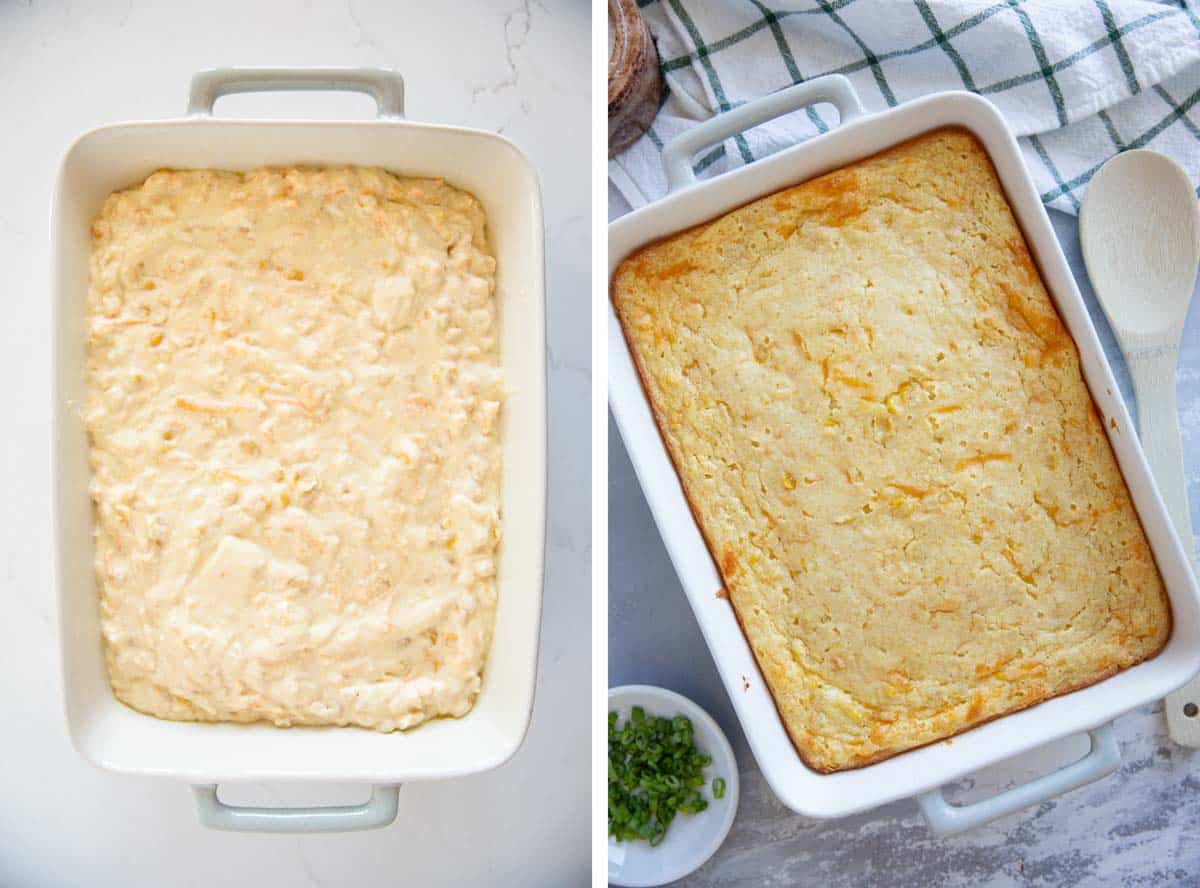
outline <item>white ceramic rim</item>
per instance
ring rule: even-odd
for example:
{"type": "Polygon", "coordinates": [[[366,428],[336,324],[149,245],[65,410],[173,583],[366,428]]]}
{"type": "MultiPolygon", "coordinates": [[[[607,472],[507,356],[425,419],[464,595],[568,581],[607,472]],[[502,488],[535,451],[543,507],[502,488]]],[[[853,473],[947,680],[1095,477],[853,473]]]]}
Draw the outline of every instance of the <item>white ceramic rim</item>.
{"type": "Polygon", "coordinates": [[[854,118],[809,141],[710,180],[684,188],[609,224],[609,277],[627,255],[650,242],[711,219],[752,200],[871,155],[915,136],[943,126],[961,126],[975,133],[987,149],[1055,304],[1079,349],[1084,376],[1096,402],[1168,590],[1174,618],[1172,637],[1157,657],[1092,686],[993,721],[952,738],[859,769],[826,775],[807,769],[794,750],[731,607],[715,595],[722,584],[662,442],[611,304],[608,309],[610,406],[666,546],[762,772],[782,803],[812,818],[844,816],[935,789],[966,774],[1071,734],[1091,730],[1135,707],[1165,696],[1200,670],[1200,596],[1184,550],[1175,535],[1089,315],[1017,145],[1003,118],[987,100],[967,92],[931,95],[876,114],[854,118]]]}
{"type": "MultiPolygon", "coordinates": [[[[546,485],[546,436],[544,232],[540,188],[531,162],[512,141],[488,131],[391,119],[387,113],[400,94],[381,99],[381,119],[366,121],[252,120],[202,117],[121,123],[96,128],[81,135],[65,154],[55,191],[51,233],[54,351],[53,405],[55,453],[55,566],[66,721],[71,742],[87,761],[115,772],[169,777],[199,784],[254,780],[295,781],[364,781],[387,785],[409,780],[455,777],[498,767],[514,755],[527,734],[535,692],[544,564],[546,485]],[[94,672],[100,646],[99,634],[80,633],[96,620],[78,613],[87,596],[68,586],[67,575],[91,575],[91,533],[79,534],[77,475],[67,468],[68,438],[82,434],[80,418],[67,401],[73,387],[64,383],[67,354],[82,347],[67,329],[79,323],[80,293],[64,268],[79,255],[69,253],[67,236],[79,220],[72,217],[71,163],[80,148],[97,139],[161,139],[176,145],[192,143],[211,158],[202,164],[173,161],[168,147],[140,175],[162,166],[205,166],[230,169],[258,165],[234,162],[222,156],[224,140],[262,138],[268,155],[295,138],[312,144],[369,145],[389,136],[419,139],[445,138],[487,153],[512,174],[530,228],[507,234],[510,241],[521,243],[519,260],[508,262],[512,280],[507,286],[526,309],[519,316],[523,372],[515,378],[516,350],[506,337],[506,296],[501,292],[502,358],[511,386],[525,393],[524,427],[502,420],[506,472],[519,461],[527,483],[520,492],[525,525],[519,554],[512,555],[526,581],[520,607],[508,615],[526,642],[513,651],[493,642],[482,690],[471,713],[459,719],[437,719],[411,731],[385,735],[356,728],[276,728],[261,723],[249,725],[166,722],[131,711],[115,700],[109,687],[99,692],[94,673],[81,683],[79,670],[94,672]],[[143,761],[135,751],[113,755],[122,726],[140,721],[189,744],[216,743],[233,750],[242,740],[260,752],[197,765],[168,746],[143,761]],[[505,729],[472,719],[498,691],[488,682],[503,656],[514,682],[506,690],[505,729]],[[411,738],[435,735],[465,752],[458,761],[407,754],[411,738]],[[81,719],[88,706],[104,708],[93,721],[106,738],[103,751],[81,734],[81,719]],[[344,754],[302,755],[300,745],[320,742],[323,749],[344,748],[344,754]],[[294,752],[277,766],[265,751],[268,744],[294,752]],[[79,691],[84,687],[108,697],[100,702],[79,691]],[[338,738],[327,742],[311,739],[318,735],[338,738]]],[[[462,179],[457,157],[448,152],[436,171],[406,168],[404,155],[385,165],[404,174],[441,175],[453,183],[462,179]]],[[[298,149],[298,160],[265,162],[354,163],[345,149],[298,149]]],[[[516,494],[506,482],[502,525],[510,538],[517,536],[508,524],[516,494]]],[[[501,548],[500,596],[505,596],[504,564],[511,545],[501,548]]],[[[504,288],[505,260],[501,255],[497,289],[504,288]]]]}

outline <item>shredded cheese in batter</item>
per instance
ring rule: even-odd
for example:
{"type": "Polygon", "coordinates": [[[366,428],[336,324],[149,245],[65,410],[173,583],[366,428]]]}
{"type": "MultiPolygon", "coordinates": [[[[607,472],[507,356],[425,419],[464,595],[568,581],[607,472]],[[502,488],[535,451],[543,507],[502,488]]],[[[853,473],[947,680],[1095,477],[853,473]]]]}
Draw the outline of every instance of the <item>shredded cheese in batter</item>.
{"type": "Polygon", "coordinates": [[[168,719],[364,726],[384,731],[408,728],[436,715],[464,716],[477,697],[494,623],[501,467],[498,421],[503,399],[494,295],[495,262],[488,249],[483,211],[475,198],[440,181],[400,178],[376,168],[159,171],[139,187],[110,196],[93,226],[85,425],[90,436],[96,560],[108,670],[116,697],[138,710],[168,719]]]}

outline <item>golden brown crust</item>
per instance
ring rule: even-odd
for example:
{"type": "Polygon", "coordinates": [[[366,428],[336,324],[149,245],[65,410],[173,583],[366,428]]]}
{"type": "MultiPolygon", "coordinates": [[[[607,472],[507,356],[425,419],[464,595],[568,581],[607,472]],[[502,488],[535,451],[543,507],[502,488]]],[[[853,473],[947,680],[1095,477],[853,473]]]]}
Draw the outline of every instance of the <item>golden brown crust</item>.
{"type": "Polygon", "coordinates": [[[1047,293],[984,149],[967,131],[944,128],[641,249],[620,264],[612,283],[613,303],[671,459],[789,735],[807,766],[825,772],[864,766],[1101,680],[1158,653],[1170,633],[1170,614],[1161,580],[1082,375],[1077,351],[1047,293]]]}

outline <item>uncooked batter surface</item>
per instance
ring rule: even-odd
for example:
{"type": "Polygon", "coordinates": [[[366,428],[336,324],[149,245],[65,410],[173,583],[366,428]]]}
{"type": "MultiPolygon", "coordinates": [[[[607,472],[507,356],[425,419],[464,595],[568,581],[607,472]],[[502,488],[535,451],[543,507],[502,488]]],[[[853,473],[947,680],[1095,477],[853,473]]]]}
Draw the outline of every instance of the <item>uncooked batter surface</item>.
{"type": "Polygon", "coordinates": [[[369,168],[292,168],[233,172],[164,171],[108,199],[93,226],[85,423],[90,439],[96,521],[95,551],[108,670],[117,697],[137,710],[168,719],[366,726],[384,731],[407,728],[434,716],[466,714],[478,694],[493,629],[500,522],[501,450],[497,425],[504,395],[498,355],[494,270],[481,206],[471,195],[435,180],[407,179],[369,168]]]}

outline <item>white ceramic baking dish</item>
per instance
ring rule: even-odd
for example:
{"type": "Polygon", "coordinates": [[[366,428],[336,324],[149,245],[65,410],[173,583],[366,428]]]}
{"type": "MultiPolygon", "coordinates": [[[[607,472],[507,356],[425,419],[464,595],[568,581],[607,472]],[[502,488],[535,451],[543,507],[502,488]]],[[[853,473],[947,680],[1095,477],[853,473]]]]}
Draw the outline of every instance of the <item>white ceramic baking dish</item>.
{"type": "Polygon", "coordinates": [[[1173,635],[1159,656],[1095,685],[996,720],[953,738],[856,770],[823,775],[806,768],[792,746],[729,603],[715,595],[722,584],[662,442],[614,312],[609,310],[609,378],[611,407],[652,512],[762,772],[782,802],[797,812],[814,817],[836,817],[868,809],[902,797],[916,796],[933,831],[941,833],[963,830],[1104,776],[1118,767],[1119,753],[1110,723],[1116,716],[1167,694],[1200,670],[1200,602],[1195,579],[1160,498],[1087,311],[1011,133],[999,113],[985,100],[966,92],[935,95],[867,116],[847,79],[831,75],[792,87],[704,122],[668,144],[662,155],[672,192],[667,197],[615,221],[609,228],[610,276],[624,258],[647,243],[715,217],[749,201],[871,155],[929,130],[948,125],[964,126],[980,138],[991,157],[1052,297],[1079,349],[1085,379],[1101,412],[1117,423],[1108,433],[1169,593],[1174,619],[1173,635]],[[690,162],[698,151],[769,119],[819,101],[834,104],[842,121],[833,131],[702,184],[695,181],[690,162]],[[1091,734],[1091,750],[1080,761],[1001,794],[969,806],[950,806],[938,788],[970,772],[1080,731],[1091,734]]]}
{"type": "Polygon", "coordinates": [[[187,119],[109,125],[82,135],[68,150],[60,170],[52,214],[55,363],[56,558],[66,716],[72,742],[84,757],[103,768],[124,773],[170,777],[196,784],[202,820],[218,828],[299,831],[329,831],[383,826],[395,817],[398,783],[470,774],[499,766],[514,754],[527,731],[534,695],[543,577],[546,461],[543,215],[538,182],[531,164],[514,144],[491,132],[403,120],[403,79],[391,71],[360,69],[277,70],[226,69],[201,73],[193,80],[187,119]],[[94,574],[87,443],[81,420],[90,226],[105,197],[163,167],[241,169],[280,164],[375,164],[407,175],[440,177],[475,194],[484,206],[497,265],[502,362],[510,392],[503,414],[502,546],[494,639],[477,703],[465,718],[435,720],[411,731],[386,734],[352,728],[277,728],[266,725],[178,723],[152,718],[125,707],[111,693],[102,652],[94,574]],[[372,94],[379,107],[378,119],[360,122],[220,120],[211,118],[215,98],[230,92],[293,89],[354,90],[372,94]],[[229,781],[350,781],[376,784],[371,803],[334,809],[252,809],[227,807],[216,799],[216,783],[229,781]]]}

